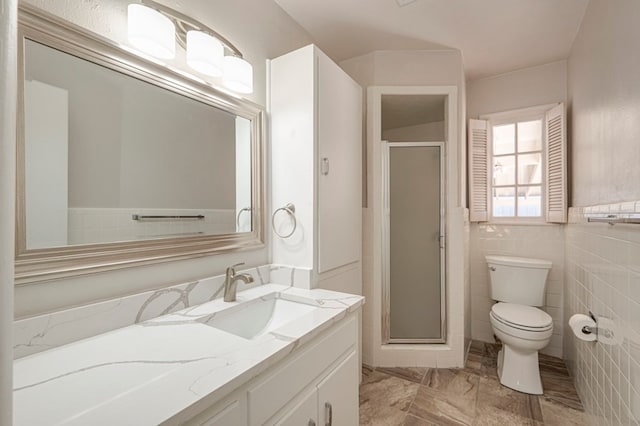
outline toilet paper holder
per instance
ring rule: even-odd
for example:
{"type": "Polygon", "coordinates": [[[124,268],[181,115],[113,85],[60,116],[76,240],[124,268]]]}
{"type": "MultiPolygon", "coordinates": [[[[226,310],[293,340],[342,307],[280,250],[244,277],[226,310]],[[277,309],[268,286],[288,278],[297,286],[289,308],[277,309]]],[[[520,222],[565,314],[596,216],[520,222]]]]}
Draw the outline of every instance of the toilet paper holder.
{"type": "Polygon", "coordinates": [[[589,311],[589,315],[595,323],[596,327],[587,325],[583,326],[581,330],[583,334],[594,334],[598,337],[601,333],[603,337],[608,338],[613,338],[613,334],[612,330],[604,328],[600,328],[598,325],[598,319],[592,311],[589,311]]]}
{"type": "Polygon", "coordinates": [[[590,312],[589,310],[589,315],[596,325],[595,327],[587,325],[583,326],[581,330],[583,334],[594,334],[598,335],[598,321],[596,317],[591,310],[590,312]]]}

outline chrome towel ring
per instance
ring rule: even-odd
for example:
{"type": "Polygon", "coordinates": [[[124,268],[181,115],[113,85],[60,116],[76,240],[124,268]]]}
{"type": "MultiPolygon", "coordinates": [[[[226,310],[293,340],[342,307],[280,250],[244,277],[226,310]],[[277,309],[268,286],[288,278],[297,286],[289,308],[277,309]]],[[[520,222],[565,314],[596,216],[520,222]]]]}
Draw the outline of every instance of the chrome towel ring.
{"type": "Polygon", "coordinates": [[[275,210],[272,216],[272,228],[274,233],[279,237],[284,239],[291,237],[296,230],[297,226],[297,220],[295,214],[295,205],[291,203],[287,203],[284,207],[281,207],[275,210]],[[281,211],[286,212],[290,217],[293,223],[292,229],[289,233],[284,235],[279,233],[276,228],[275,222],[276,214],[281,211]]]}
{"type": "Polygon", "coordinates": [[[251,212],[251,207],[244,207],[238,211],[236,218],[236,225],[238,229],[240,225],[240,218],[243,212],[251,212]]]}

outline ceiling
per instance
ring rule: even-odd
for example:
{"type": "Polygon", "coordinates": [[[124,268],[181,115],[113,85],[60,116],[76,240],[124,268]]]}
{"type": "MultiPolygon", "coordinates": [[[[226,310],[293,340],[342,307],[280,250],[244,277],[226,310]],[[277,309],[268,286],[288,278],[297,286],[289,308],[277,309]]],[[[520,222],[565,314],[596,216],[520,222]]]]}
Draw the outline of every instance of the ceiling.
{"type": "Polygon", "coordinates": [[[416,0],[412,1],[380,0],[274,0],[295,20],[310,33],[319,47],[335,60],[339,61],[379,50],[404,50],[453,48],[462,51],[467,79],[472,80],[567,58],[589,0],[416,0]]]}

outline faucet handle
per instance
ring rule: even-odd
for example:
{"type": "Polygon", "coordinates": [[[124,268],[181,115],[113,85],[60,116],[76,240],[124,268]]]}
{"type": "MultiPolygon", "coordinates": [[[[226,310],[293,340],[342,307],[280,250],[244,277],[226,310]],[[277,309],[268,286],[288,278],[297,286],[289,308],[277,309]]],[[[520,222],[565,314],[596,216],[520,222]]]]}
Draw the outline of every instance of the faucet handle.
{"type": "Polygon", "coordinates": [[[227,275],[233,274],[234,276],[235,274],[235,268],[239,266],[241,266],[245,264],[244,262],[239,262],[241,263],[238,263],[228,267],[226,271],[227,275]]]}

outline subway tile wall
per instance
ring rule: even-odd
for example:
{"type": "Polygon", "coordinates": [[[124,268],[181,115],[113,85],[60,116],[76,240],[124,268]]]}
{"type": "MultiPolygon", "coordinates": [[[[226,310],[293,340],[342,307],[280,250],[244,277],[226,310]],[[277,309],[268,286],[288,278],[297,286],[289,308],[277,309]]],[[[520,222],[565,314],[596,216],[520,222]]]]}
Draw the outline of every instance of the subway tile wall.
{"type": "Polygon", "coordinates": [[[565,251],[564,229],[562,225],[513,225],[491,224],[472,224],[470,237],[471,297],[472,324],[471,325],[472,339],[488,342],[494,342],[489,316],[490,308],[494,302],[490,297],[488,268],[484,256],[489,255],[504,255],[545,259],[550,260],[553,264],[547,280],[546,302],[543,308],[553,318],[554,328],[550,344],[540,352],[562,358],[563,352],[564,319],[563,314],[563,290],[565,251]]]}
{"type": "Polygon", "coordinates": [[[570,209],[570,224],[566,226],[566,269],[564,310],[567,319],[575,313],[586,313],[591,310],[598,316],[611,318],[615,325],[619,345],[607,345],[597,342],[585,342],[576,338],[568,327],[565,331],[564,355],[576,382],[576,387],[593,425],[640,425],[640,225],[615,225],[586,223],[585,215],[611,212],[610,206],[591,207],[570,209]]]}
{"type": "MultiPolygon", "coordinates": [[[[124,241],[133,241],[142,239],[175,237],[199,234],[214,234],[233,233],[236,229],[236,218],[234,210],[222,209],[153,209],[111,208],[68,208],[68,244],[83,244],[124,241]],[[201,215],[205,216],[203,220],[189,219],[177,219],[138,221],[131,219],[134,214],[142,215],[181,216],[201,215]]],[[[246,214],[241,220],[248,221],[250,215],[246,214]]]]}

